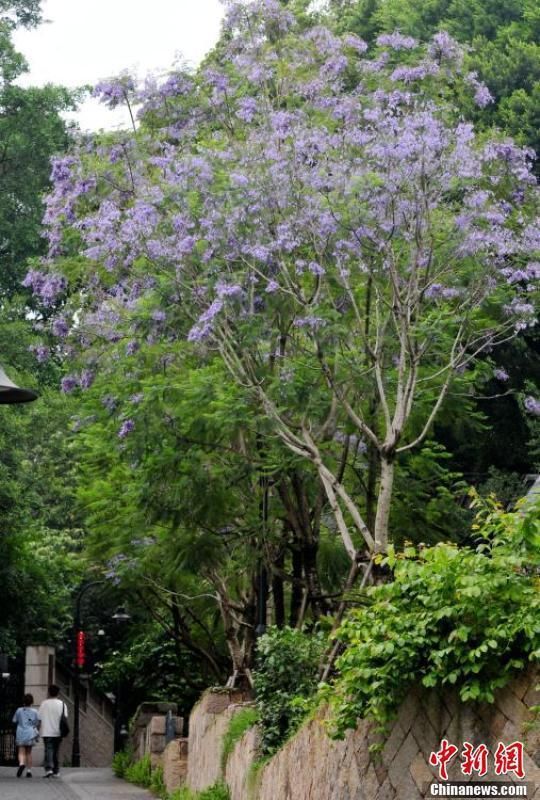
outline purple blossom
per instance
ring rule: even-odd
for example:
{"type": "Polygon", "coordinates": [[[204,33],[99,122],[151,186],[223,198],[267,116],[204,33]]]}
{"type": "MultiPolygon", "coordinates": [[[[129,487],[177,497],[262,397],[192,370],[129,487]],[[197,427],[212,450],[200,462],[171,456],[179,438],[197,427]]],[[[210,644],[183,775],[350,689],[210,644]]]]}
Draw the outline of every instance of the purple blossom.
{"type": "Polygon", "coordinates": [[[267,285],[265,291],[270,294],[277,292],[279,289],[279,283],[274,280],[270,280],[267,285]]]}
{"type": "Polygon", "coordinates": [[[115,397],[111,395],[106,395],[101,398],[102,405],[110,412],[112,412],[116,409],[117,401],[115,397]]]}
{"type": "Polygon", "coordinates": [[[211,334],[215,317],[220,313],[224,304],[222,299],[215,299],[210,306],[201,316],[196,324],[191,329],[188,334],[188,341],[197,342],[204,340],[211,334]]]}
{"type": "Polygon", "coordinates": [[[135,83],[132,77],[128,75],[122,75],[120,77],[99,82],[94,88],[92,92],[92,96],[98,99],[108,107],[112,109],[116,107],[127,99],[128,94],[136,90],[135,83]]]}
{"type": "Polygon", "coordinates": [[[239,100],[237,106],[236,114],[243,122],[249,123],[253,120],[258,110],[258,104],[254,97],[244,97],[239,100]]]}
{"type": "Polygon", "coordinates": [[[458,42],[454,39],[445,31],[440,31],[433,36],[430,44],[428,50],[429,55],[435,60],[439,62],[444,60],[459,63],[463,56],[463,51],[458,42]]]}
{"type": "Polygon", "coordinates": [[[452,287],[446,287],[439,283],[432,283],[425,291],[425,297],[432,299],[445,299],[449,300],[458,297],[461,293],[459,289],[452,287]]]}
{"type": "Polygon", "coordinates": [[[380,46],[389,47],[397,51],[414,49],[418,44],[417,40],[412,37],[403,35],[397,31],[392,33],[382,34],[377,38],[376,43],[380,46]]]}
{"type": "Polygon", "coordinates": [[[35,356],[39,364],[46,363],[50,356],[50,351],[48,347],[40,344],[41,345],[31,345],[29,349],[35,356]]]}
{"type": "Polygon", "coordinates": [[[23,280],[22,285],[27,288],[31,288],[34,294],[39,297],[46,306],[52,306],[59,296],[65,291],[67,284],[66,279],[58,273],[45,273],[31,269],[23,280]]]}
{"type": "Polygon", "coordinates": [[[524,398],[524,407],[528,413],[534,416],[540,416],[540,400],[536,398],[531,395],[524,398]]]}
{"type": "Polygon", "coordinates": [[[144,397],[144,395],[141,391],[140,393],[133,394],[130,398],[130,402],[135,405],[139,404],[143,401],[144,397]]]}
{"type": "Polygon", "coordinates": [[[78,380],[76,376],[71,375],[67,376],[64,376],[61,381],[61,392],[68,394],[74,391],[78,384],[78,380]]]}
{"type": "Polygon", "coordinates": [[[294,326],[298,328],[309,328],[314,331],[322,327],[326,324],[325,320],[319,317],[314,316],[310,315],[310,316],[298,318],[294,321],[294,326]]]}
{"type": "Polygon", "coordinates": [[[366,52],[368,48],[367,43],[362,39],[356,35],[351,33],[352,34],[347,34],[344,38],[344,42],[346,46],[353,48],[357,53],[362,54],[366,52]]]}
{"type": "Polygon", "coordinates": [[[402,81],[407,84],[423,79],[428,76],[436,74],[437,70],[436,65],[420,64],[415,66],[402,65],[396,68],[391,74],[390,79],[395,82],[402,81]]]}
{"type": "Polygon", "coordinates": [[[484,108],[491,103],[493,103],[494,99],[489,90],[485,84],[479,84],[476,88],[474,96],[474,100],[477,106],[484,108]]]}
{"type": "Polygon", "coordinates": [[[509,380],[509,376],[505,369],[503,368],[498,368],[494,370],[494,377],[498,380],[502,382],[505,382],[509,380]]]}
{"type": "Polygon", "coordinates": [[[477,105],[482,108],[493,102],[494,99],[489,90],[478,78],[477,72],[473,71],[468,73],[465,77],[466,82],[475,89],[474,100],[477,105]]]}
{"type": "Polygon", "coordinates": [[[127,437],[135,428],[135,422],[131,419],[126,419],[122,424],[120,429],[118,433],[118,438],[123,439],[127,437]]]}
{"type": "Polygon", "coordinates": [[[317,276],[321,276],[325,275],[326,271],[323,266],[313,261],[309,263],[308,268],[311,273],[317,276]]]}
{"type": "Polygon", "coordinates": [[[232,298],[240,298],[244,295],[244,291],[240,285],[236,284],[228,284],[222,281],[218,281],[216,285],[216,293],[219,299],[227,297],[232,298]]]}
{"type": "Polygon", "coordinates": [[[80,385],[82,389],[86,389],[90,388],[94,380],[95,376],[94,372],[87,369],[82,371],[80,378],[80,385]]]}
{"type": "Polygon", "coordinates": [[[69,331],[69,327],[64,317],[61,317],[54,320],[52,325],[52,329],[53,335],[57,337],[62,338],[66,337],[69,331]]]}
{"type": "Polygon", "coordinates": [[[138,351],[140,347],[139,343],[135,340],[132,340],[127,343],[125,350],[127,356],[129,356],[133,355],[138,351]]]}

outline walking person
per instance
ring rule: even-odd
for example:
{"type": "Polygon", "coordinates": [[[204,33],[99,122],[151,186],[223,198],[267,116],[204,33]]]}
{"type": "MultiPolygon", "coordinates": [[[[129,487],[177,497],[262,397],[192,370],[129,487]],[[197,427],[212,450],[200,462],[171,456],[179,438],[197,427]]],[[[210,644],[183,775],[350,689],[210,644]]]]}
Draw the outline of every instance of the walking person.
{"type": "Polygon", "coordinates": [[[59,777],[59,750],[62,739],[61,724],[62,717],[67,718],[67,709],[65,703],[58,697],[60,690],[58,686],[53,684],[48,689],[48,698],[41,703],[38,714],[40,722],[40,732],[43,738],[45,749],[45,778],[55,777],[59,777]]]}
{"type": "Polygon", "coordinates": [[[17,709],[13,717],[13,723],[16,724],[16,744],[18,751],[18,764],[17,777],[20,778],[26,769],[26,778],[32,778],[32,748],[37,743],[39,735],[39,722],[38,713],[33,707],[34,699],[31,694],[25,694],[23,702],[25,704],[17,709]]]}

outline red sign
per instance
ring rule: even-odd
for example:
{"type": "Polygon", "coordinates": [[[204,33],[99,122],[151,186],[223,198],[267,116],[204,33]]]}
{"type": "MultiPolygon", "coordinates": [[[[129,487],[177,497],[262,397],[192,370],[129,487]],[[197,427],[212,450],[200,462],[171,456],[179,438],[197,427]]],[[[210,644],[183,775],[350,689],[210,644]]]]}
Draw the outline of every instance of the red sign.
{"type": "Polygon", "coordinates": [[[84,631],[77,631],[76,636],[76,652],[75,663],[78,668],[82,668],[85,666],[86,656],[86,635],[84,631]]]}

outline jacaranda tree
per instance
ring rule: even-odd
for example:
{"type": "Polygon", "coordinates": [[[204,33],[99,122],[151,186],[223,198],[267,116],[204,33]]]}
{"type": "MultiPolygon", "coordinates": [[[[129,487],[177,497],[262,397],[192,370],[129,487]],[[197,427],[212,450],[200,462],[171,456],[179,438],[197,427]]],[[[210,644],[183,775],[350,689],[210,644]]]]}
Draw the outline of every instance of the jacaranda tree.
{"type": "MultiPolygon", "coordinates": [[[[316,471],[354,573],[363,557],[386,551],[392,536],[389,520],[397,462],[424,442],[451,391],[464,392],[478,378],[479,358],[534,323],[534,289],[538,276],[537,186],[530,169],[533,153],[502,137],[480,135],[458,114],[457,99],[468,90],[481,107],[491,102],[489,90],[463,69],[461,48],[445,33],[436,34],[427,46],[399,33],[381,35],[373,52],[355,35],[336,36],[323,27],[300,30],[293,15],[274,0],[228,4],[222,52],[193,75],[181,71],[138,88],[128,75],[99,85],[95,92],[111,106],[127,101],[137,122],[130,134],[81,140],[70,155],[53,164],[54,191],[49,195],[46,220],[50,251],[43,269],[30,271],[25,281],[45,303],[58,308],[51,330],[81,365],[62,382],[65,391],[92,386],[96,374],[118,373],[119,363],[129,363],[129,378],[145,367],[136,357],[149,342],[170,343],[170,361],[178,357],[177,342],[187,341],[202,365],[216,356],[269,421],[271,434],[316,471]],[[359,506],[348,482],[352,471],[372,469],[372,505],[359,506]],[[122,362],[119,349],[133,361],[122,362]]],[[[116,407],[121,446],[142,420],[133,404],[116,407]]]]}

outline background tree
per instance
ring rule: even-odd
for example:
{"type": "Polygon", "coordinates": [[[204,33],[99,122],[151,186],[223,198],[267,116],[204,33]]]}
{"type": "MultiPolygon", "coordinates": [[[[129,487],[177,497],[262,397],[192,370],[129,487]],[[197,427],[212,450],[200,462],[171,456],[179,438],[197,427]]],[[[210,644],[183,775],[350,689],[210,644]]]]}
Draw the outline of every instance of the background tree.
{"type": "Polygon", "coordinates": [[[10,35],[17,25],[33,26],[41,20],[39,2],[0,2],[0,349],[2,365],[14,380],[37,389],[41,398],[37,403],[24,408],[3,406],[0,418],[0,554],[3,608],[0,630],[0,649],[13,655],[31,641],[61,642],[69,625],[71,610],[71,587],[79,581],[80,571],[77,561],[82,535],[69,479],[74,470],[67,438],[71,412],[69,399],[57,393],[61,364],[56,356],[44,365],[35,326],[40,324],[40,314],[34,310],[29,315],[30,293],[21,286],[28,260],[44,252],[44,243],[41,236],[42,196],[49,186],[50,157],[68,146],[68,132],[60,112],[73,106],[74,98],[62,87],[22,88],[14,83],[27,68],[24,58],[15,49],[10,35]],[[32,350],[40,357],[37,362],[32,350]]]}

